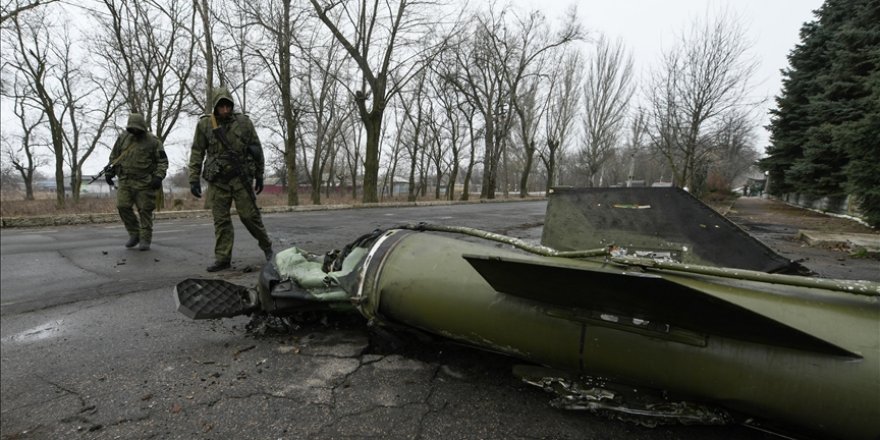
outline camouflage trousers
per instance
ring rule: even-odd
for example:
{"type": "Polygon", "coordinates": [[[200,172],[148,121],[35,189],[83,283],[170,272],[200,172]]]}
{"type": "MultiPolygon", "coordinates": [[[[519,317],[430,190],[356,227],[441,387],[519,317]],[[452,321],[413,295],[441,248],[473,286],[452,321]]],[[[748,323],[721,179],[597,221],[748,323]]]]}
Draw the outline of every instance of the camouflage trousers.
{"type": "Polygon", "coordinates": [[[128,184],[121,181],[117,191],[117,208],[121,219],[129,235],[139,237],[141,243],[150,243],[152,238],[153,226],[153,212],[155,208],[156,190],[151,189],[146,185],[128,184]],[[134,212],[133,206],[137,208],[137,216],[134,212]]]}
{"type": "Polygon", "coordinates": [[[270,249],[272,245],[265,228],[251,188],[244,186],[240,179],[234,179],[229,182],[218,182],[210,183],[207,193],[207,201],[210,206],[213,218],[215,233],[215,257],[217,262],[230,262],[234,240],[234,229],[231,218],[230,209],[233,202],[241,222],[257,241],[262,250],[270,249]]]}

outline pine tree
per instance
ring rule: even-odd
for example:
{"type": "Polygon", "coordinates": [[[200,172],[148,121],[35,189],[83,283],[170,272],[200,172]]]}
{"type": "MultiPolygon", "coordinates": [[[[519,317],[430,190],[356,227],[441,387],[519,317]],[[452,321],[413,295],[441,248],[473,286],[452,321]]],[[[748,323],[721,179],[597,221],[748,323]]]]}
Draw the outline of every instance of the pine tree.
{"type": "Polygon", "coordinates": [[[821,34],[818,22],[810,22],[803,26],[800,33],[802,43],[796,46],[788,56],[790,68],[782,70],[783,82],[782,94],[776,97],[777,109],[771,110],[772,119],[769,128],[771,132],[771,144],[766,151],[768,156],[760,162],[763,169],[769,171],[771,194],[782,195],[796,190],[794,183],[785,178],[794,162],[804,157],[803,146],[806,142],[806,131],[814,122],[809,107],[811,97],[819,93],[820,87],[816,79],[818,73],[827,63],[827,55],[822,49],[822,45],[817,34],[821,34]]]}
{"type": "Polygon", "coordinates": [[[783,71],[783,90],[777,100],[777,108],[771,112],[771,144],[766,151],[768,156],[761,161],[761,166],[770,173],[772,194],[796,192],[816,197],[841,197],[848,193],[856,195],[861,202],[861,207],[871,223],[880,225],[880,97],[880,6],[876,0],[827,0],[816,13],[817,20],[803,25],[800,42],[789,55],[790,68],[783,71]]]}
{"type": "Polygon", "coordinates": [[[850,161],[845,168],[849,190],[859,198],[862,209],[871,225],[880,226],[880,1],[862,1],[858,9],[852,12],[852,25],[844,28],[838,35],[841,61],[836,64],[835,75],[838,84],[853,96],[847,109],[851,118],[841,124],[835,132],[834,141],[848,152],[850,161]]]}

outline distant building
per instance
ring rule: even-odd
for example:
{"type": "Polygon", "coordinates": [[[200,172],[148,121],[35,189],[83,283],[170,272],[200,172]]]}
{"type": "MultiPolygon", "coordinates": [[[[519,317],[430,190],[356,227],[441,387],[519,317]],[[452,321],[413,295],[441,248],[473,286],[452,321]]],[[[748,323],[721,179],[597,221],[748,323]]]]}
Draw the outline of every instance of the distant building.
{"type": "Polygon", "coordinates": [[[283,183],[283,179],[279,177],[273,177],[265,179],[264,184],[263,194],[281,194],[285,193],[285,189],[283,183]]]}
{"type": "Polygon", "coordinates": [[[83,180],[80,193],[81,196],[107,197],[116,194],[115,189],[110,187],[105,180],[103,176],[99,178],[92,183],[88,183],[93,179],[94,176],[83,176],[83,180]]]}
{"type": "Polygon", "coordinates": [[[394,177],[391,185],[389,197],[393,197],[407,195],[409,194],[409,181],[410,180],[398,177],[394,177]]]}

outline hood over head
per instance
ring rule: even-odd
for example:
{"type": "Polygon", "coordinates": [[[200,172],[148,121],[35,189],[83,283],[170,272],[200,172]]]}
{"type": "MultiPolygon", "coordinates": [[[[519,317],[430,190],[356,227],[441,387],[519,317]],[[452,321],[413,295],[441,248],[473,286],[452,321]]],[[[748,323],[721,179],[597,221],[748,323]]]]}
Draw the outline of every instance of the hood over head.
{"type": "Polygon", "coordinates": [[[128,121],[126,126],[126,130],[130,132],[137,131],[144,133],[148,131],[147,128],[146,121],[143,115],[139,113],[131,113],[128,118],[128,121]]]}
{"type": "Polygon", "coordinates": [[[214,87],[212,94],[212,109],[216,110],[216,106],[217,107],[221,100],[226,100],[234,106],[234,101],[230,92],[226,87],[214,87]]]}

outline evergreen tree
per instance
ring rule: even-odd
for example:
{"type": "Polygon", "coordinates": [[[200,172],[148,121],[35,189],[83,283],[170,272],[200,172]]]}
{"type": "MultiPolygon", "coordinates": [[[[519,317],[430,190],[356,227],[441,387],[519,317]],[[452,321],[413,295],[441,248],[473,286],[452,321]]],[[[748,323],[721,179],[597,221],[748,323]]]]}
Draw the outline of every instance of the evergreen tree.
{"type": "Polygon", "coordinates": [[[801,42],[789,55],[790,68],[784,71],[782,95],[776,98],[778,108],[771,112],[771,144],[766,151],[768,156],[759,163],[770,174],[772,194],[798,192],[816,197],[842,197],[848,192],[858,196],[863,211],[872,224],[880,225],[880,97],[880,6],[876,0],[827,0],[816,13],[817,21],[805,24],[801,31],[801,42]]]}
{"type": "Polygon", "coordinates": [[[771,110],[770,140],[771,144],[766,151],[768,156],[759,163],[770,174],[770,192],[776,196],[795,191],[793,183],[785,178],[793,163],[804,156],[803,146],[806,142],[806,132],[814,123],[809,107],[811,97],[817,95],[821,89],[817,79],[817,74],[828,62],[820,38],[822,34],[818,22],[810,22],[803,26],[800,33],[802,43],[796,46],[788,56],[790,67],[783,70],[783,85],[781,95],[776,97],[777,109],[771,110]]]}
{"type": "Polygon", "coordinates": [[[861,1],[860,7],[851,13],[852,24],[842,29],[838,36],[841,60],[835,64],[834,78],[842,91],[851,94],[850,106],[844,108],[849,118],[838,127],[834,134],[834,142],[847,151],[850,160],[845,169],[849,190],[859,198],[862,210],[872,225],[880,227],[880,1],[861,1]]]}

